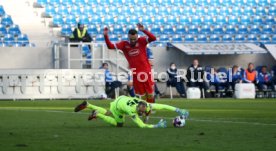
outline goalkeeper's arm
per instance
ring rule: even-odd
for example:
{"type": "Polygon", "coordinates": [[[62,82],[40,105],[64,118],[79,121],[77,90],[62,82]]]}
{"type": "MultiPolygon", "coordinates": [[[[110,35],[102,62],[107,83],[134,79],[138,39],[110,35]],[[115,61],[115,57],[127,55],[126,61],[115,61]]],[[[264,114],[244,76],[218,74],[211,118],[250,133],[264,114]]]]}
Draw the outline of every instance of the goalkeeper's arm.
{"type": "Polygon", "coordinates": [[[146,124],[139,118],[138,114],[134,114],[136,115],[132,115],[131,117],[134,122],[135,123],[139,126],[137,127],[144,128],[162,128],[166,127],[166,121],[161,120],[158,124],[154,125],[150,124],[146,124]]]}

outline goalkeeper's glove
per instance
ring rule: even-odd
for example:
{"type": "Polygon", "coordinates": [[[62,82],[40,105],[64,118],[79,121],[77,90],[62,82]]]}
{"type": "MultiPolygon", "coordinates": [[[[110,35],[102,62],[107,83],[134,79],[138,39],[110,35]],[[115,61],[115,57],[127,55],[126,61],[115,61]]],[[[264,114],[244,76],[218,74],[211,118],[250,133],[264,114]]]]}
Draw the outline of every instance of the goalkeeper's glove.
{"type": "Polygon", "coordinates": [[[165,120],[161,119],[155,126],[154,124],[154,128],[166,128],[167,126],[167,122],[165,120]]]}
{"type": "Polygon", "coordinates": [[[180,116],[184,116],[186,120],[189,116],[189,112],[188,111],[183,109],[178,109],[177,107],[176,111],[180,116]]]}

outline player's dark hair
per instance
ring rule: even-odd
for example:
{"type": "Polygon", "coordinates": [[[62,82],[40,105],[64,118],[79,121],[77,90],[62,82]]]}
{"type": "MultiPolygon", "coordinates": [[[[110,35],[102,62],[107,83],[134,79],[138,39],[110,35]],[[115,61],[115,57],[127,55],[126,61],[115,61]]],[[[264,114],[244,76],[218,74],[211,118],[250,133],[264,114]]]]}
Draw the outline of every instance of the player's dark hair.
{"type": "Polygon", "coordinates": [[[170,66],[175,65],[176,65],[173,61],[172,63],[171,61],[170,66]]]}
{"type": "Polygon", "coordinates": [[[138,33],[137,30],[133,29],[130,29],[128,33],[128,34],[132,35],[136,35],[138,33]]]}
{"type": "Polygon", "coordinates": [[[139,101],[141,102],[138,102],[138,106],[142,106],[147,107],[147,103],[143,101],[139,101]]]}
{"type": "Polygon", "coordinates": [[[247,64],[249,65],[247,66],[252,65],[254,64],[251,62],[247,64]]]}
{"type": "Polygon", "coordinates": [[[102,63],[102,67],[104,67],[106,64],[108,67],[108,63],[102,63]]]}

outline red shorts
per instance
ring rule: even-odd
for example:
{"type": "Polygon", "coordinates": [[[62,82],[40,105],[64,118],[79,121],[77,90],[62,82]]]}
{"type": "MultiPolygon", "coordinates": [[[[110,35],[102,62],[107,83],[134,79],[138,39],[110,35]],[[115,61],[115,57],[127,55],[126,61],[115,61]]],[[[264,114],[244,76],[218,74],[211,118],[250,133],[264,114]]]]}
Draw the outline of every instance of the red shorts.
{"type": "Polygon", "coordinates": [[[152,74],[148,72],[139,72],[133,75],[133,83],[135,94],[143,96],[143,95],[148,94],[154,94],[154,80],[153,82],[152,74]]]}

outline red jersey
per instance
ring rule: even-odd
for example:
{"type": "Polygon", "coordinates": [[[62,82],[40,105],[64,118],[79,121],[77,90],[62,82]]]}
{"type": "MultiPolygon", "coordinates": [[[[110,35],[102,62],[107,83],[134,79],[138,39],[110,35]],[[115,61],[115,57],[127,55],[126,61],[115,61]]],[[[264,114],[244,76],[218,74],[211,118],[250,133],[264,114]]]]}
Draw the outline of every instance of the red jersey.
{"type": "Polygon", "coordinates": [[[150,33],[151,32],[145,31],[143,32],[149,37],[142,37],[138,38],[138,39],[135,46],[131,46],[129,42],[130,41],[122,41],[115,44],[112,44],[109,40],[108,36],[105,36],[105,40],[107,45],[109,49],[118,49],[122,50],[128,62],[131,69],[136,69],[133,71],[138,72],[151,72],[151,66],[148,59],[146,49],[148,43],[156,40],[155,36],[150,33]]]}

